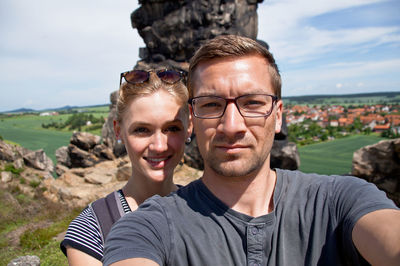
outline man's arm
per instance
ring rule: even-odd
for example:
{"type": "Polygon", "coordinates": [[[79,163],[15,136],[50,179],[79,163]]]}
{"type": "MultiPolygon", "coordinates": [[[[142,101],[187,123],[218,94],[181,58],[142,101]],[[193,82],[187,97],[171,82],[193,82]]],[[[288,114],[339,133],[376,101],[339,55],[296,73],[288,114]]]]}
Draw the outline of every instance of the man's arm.
{"type": "Polygon", "coordinates": [[[159,264],[151,260],[144,258],[130,258],[132,259],[128,259],[116,262],[110,265],[113,266],[159,266],[159,264]]]}
{"type": "Polygon", "coordinates": [[[352,238],[356,247],[362,256],[372,265],[391,265],[396,266],[400,265],[400,211],[392,209],[384,209],[380,210],[374,211],[363,216],[357,221],[352,232],[352,238]]]}

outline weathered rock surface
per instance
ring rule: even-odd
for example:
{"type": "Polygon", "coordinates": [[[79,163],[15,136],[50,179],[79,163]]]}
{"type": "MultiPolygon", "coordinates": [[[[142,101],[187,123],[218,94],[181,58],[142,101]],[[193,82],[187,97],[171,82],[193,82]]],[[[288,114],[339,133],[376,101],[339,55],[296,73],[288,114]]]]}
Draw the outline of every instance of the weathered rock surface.
{"type": "Polygon", "coordinates": [[[95,147],[96,145],[100,144],[101,139],[100,136],[94,135],[90,133],[86,132],[77,132],[72,135],[72,136],[70,140],[70,143],[85,151],[89,151],[95,147]]]}
{"type": "Polygon", "coordinates": [[[59,176],[66,171],[65,167],[70,168],[91,167],[102,161],[107,160],[111,160],[116,159],[114,155],[111,148],[101,142],[101,137],[85,132],[75,132],[72,136],[69,145],[61,147],[55,151],[57,161],[56,172],[59,176]]]}
{"type": "Polygon", "coordinates": [[[45,153],[42,149],[34,151],[18,146],[5,143],[5,142],[0,140],[0,160],[8,162],[13,163],[14,167],[18,169],[18,168],[22,168],[26,165],[42,171],[44,171],[50,174],[54,171],[54,165],[52,161],[45,153]]]}
{"type": "MultiPolygon", "coordinates": [[[[126,180],[131,176],[131,169],[130,162],[127,155],[116,160],[100,162],[93,167],[83,168],[75,168],[67,170],[63,175],[56,179],[50,179],[44,180],[44,185],[47,189],[43,194],[46,198],[54,202],[62,203],[72,207],[80,206],[84,206],[93,201],[108,194],[109,193],[122,187],[126,184],[126,180]]],[[[184,185],[200,177],[202,172],[184,165],[181,165],[176,168],[174,176],[174,182],[178,184],[184,185]]]]}
{"type": "Polygon", "coordinates": [[[291,142],[288,142],[284,140],[275,140],[271,152],[271,157],[270,162],[271,168],[276,168],[293,170],[297,170],[300,165],[300,159],[296,144],[291,142]]]}
{"type": "Polygon", "coordinates": [[[40,258],[34,255],[28,255],[26,256],[22,256],[12,260],[11,262],[6,265],[8,266],[40,266],[40,258]]]}
{"type": "Polygon", "coordinates": [[[183,68],[187,65],[179,65],[179,62],[188,62],[196,50],[204,41],[215,37],[222,34],[234,34],[256,39],[258,30],[257,4],[263,2],[262,0],[237,0],[233,1],[205,0],[190,1],[180,0],[176,1],[166,0],[142,0],[138,2],[142,5],[131,14],[132,27],[137,29],[146,44],[146,48],[141,48],[138,55],[143,59],[142,63],[169,65],[173,67],[183,68]]]}
{"type": "Polygon", "coordinates": [[[377,185],[377,187],[385,191],[390,198],[400,207],[400,138],[397,139],[380,141],[379,143],[372,145],[366,146],[356,151],[353,156],[352,175],[362,178],[377,185]]]}
{"type": "Polygon", "coordinates": [[[29,151],[25,149],[25,153],[23,154],[23,158],[26,165],[31,166],[36,169],[45,171],[50,172],[52,173],[54,170],[54,166],[53,162],[45,153],[42,149],[35,151],[29,151]]]}

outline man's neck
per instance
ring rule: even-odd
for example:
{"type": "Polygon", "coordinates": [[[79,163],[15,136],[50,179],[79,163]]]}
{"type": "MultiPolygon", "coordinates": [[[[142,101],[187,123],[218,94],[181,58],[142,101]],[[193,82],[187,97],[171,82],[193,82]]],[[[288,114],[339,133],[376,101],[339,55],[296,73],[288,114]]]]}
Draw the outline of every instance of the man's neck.
{"type": "Polygon", "coordinates": [[[268,167],[267,169],[262,169],[255,174],[242,177],[228,177],[219,175],[206,167],[202,179],[203,182],[212,193],[230,208],[241,213],[254,217],[262,216],[271,212],[274,210],[273,195],[276,182],[276,172],[268,167]]]}

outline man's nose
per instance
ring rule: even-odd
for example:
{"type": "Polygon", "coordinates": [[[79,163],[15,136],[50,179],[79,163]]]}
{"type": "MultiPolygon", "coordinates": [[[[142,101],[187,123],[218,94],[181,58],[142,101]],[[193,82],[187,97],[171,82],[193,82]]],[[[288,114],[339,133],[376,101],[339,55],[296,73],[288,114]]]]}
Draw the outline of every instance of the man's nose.
{"type": "Polygon", "coordinates": [[[246,131],[246,126],[244,118],[240,113],[238,109],[238,108],[234,102],[229,102],[231,103],[227,103],[226,109],[224,114],[221,118],[219,127],[222,132],[223,133],[229,137],[233,137],[238,134],[246,131]]]}

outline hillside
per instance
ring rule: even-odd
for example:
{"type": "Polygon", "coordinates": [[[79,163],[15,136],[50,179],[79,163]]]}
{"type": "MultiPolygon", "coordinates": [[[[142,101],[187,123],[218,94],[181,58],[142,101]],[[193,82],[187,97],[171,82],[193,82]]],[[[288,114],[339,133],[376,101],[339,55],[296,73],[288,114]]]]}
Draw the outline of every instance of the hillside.
{"type": "Polygon", "coordinates": [[[378,92],[374,93],[347,94],[341,95],[314,95],[294,96],[284,97],[282,98],[285,104],[297,104],[301,105],[305,104],[314,105],[326,104],[357,105],[362,105],[367,104],[371,105],[380,104],[400,104],[400,92],[378,92]]]}

